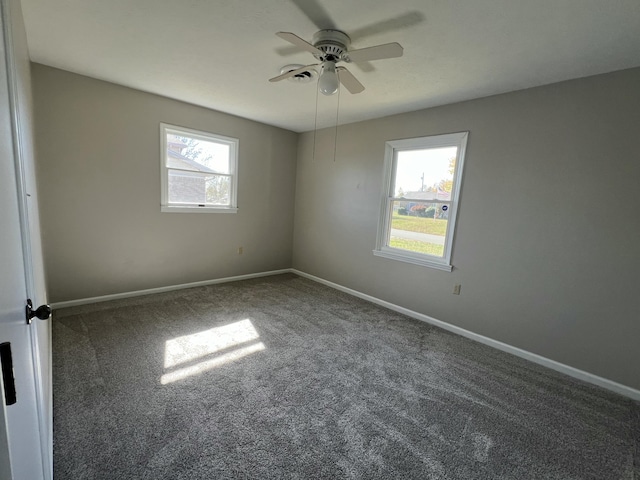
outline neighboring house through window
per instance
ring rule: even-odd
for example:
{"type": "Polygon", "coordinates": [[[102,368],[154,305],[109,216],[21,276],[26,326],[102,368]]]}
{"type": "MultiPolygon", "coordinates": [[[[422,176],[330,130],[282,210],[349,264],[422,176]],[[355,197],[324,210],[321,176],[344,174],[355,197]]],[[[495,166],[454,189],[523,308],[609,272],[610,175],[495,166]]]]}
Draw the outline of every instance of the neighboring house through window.
{"type": "Polygon", "coordinates": [[[391,141],[386,143],[384,192],[375,255],[448,271],[452,270],[451,257],[456,216],[458,208],[464,158],[468,132],[391,141]]]}
{"type": "Polygon", "coordinates": [[[237,212],[237,161],[238,139],[165,124],[161,124],[161,169],[162,175],[161,212],[237,212]]]}

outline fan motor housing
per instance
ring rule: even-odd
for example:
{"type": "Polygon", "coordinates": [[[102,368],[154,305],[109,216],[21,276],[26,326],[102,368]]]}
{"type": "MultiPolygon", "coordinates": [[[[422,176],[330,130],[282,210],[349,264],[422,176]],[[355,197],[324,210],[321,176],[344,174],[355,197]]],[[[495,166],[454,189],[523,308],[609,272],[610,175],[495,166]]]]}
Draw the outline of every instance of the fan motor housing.
{"type": "Polygon", "coordinates": [[[313,38],[313,45],[324,53],[322,55],[318,54],[314,54],[314,57],[321,61],[339,61],[343,59],[347,52],[350,44],[350,39],[348,35],[341,31],[328,29],[318,31],[313,38]]]}

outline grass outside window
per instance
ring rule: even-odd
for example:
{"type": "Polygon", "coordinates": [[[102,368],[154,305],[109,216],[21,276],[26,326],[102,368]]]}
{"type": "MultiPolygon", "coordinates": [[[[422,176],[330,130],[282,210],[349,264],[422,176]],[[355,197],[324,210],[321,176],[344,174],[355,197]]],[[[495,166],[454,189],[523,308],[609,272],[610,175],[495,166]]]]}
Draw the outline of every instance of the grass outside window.
{"type": "Polygon", "coordinates": [[[410,251],[432,255],[441,257],[444,252],[444,245],[442,245],[431,243],[394,237],[390,237],[389,246],[393,248],[397,248],[410,251]]]}
{"type": "Polygon", "coordinates": [[[445,237],[447,226],[447,219],[439,219],[427,218],[394,214],[392,217],[392,228],[400,230],[410,231],[441,236],[445,237]]]}

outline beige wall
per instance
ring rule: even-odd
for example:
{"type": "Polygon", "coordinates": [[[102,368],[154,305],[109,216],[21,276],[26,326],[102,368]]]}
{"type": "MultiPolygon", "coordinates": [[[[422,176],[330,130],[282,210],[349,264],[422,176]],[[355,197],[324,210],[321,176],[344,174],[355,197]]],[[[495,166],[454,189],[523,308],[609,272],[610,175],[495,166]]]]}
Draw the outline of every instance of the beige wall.
{"type": "Polygon", "coordinates": [[[640,268],[640,169],[638,134],[640,123],[640,68],[339,127],[336,162],[333,158],[333,130],[317,132],[315,160],[312,155],[313,133],[299,137],[293,263],[295,268],[506,343],[639,389],[640,296],[637,291],[640,268]],[[384,143],[388,140],[470,130],[451,273],[373,256],[380,208],[384,143]],[[455,283],[462,283],[462,295],[451,295],[455,283]]]}
{"type": "Polygon", "coordinates": [[[291,267],[297,134],[285,130],[33,63],[32,72],[34,92],[43,240],[50,301],[56,302],[273,270],[291,267]],[[185,214],[160,212],[160,121],[239,138],[238,214],[185,214]],[[236,254],[239,246],[245,248],[242,255],[236,254]]]}

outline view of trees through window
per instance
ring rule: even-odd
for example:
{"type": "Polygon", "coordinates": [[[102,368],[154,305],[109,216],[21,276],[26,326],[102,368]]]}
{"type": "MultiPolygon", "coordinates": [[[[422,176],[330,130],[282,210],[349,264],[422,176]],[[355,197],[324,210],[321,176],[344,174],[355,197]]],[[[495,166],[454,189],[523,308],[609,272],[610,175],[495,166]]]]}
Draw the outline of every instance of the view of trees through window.
{"type": "Polygon", "coordinates": [[[169,169],[169,198],[170,202],[212,205],[230,205],[231,181],[229,159],[229,145],[222,144],[191,137],[174,134],[167,134],[167,165],[169,169]]]}

